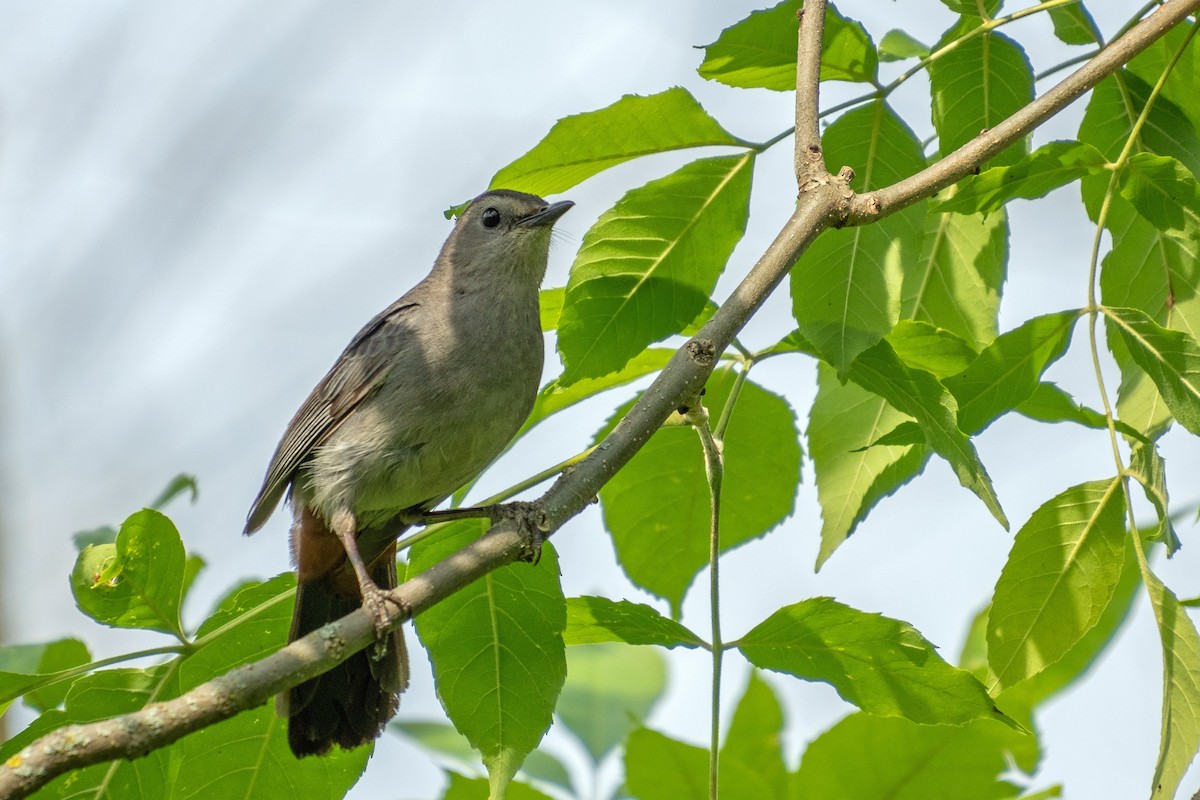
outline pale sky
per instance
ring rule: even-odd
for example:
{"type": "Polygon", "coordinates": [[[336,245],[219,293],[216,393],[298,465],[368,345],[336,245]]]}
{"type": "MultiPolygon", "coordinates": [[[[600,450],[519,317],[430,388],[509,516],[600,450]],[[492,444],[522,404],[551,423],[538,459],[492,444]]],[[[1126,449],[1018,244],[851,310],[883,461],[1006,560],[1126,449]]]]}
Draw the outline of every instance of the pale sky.
{"type": "MultiPolygon", "coordinates": [[[[75,531],[121,522],[180,470],[198,476],[200,501],[169,508],[189,549],[207,559],[187,620],[197,624],[213,600],[242,578],[267,577],[289,568],[284,514],[250,540],[239,532],[274,445],[295,408],[362,324],[426,273],[450,228],[441,211],[484,190],[493,172],[531,147],[561,116],[606,106],[623,95],[686,86],[733,134],[762,141],[790,126],[791,95],[729,89],[698,78],[699,46],[761,4],[751,2],[431,3],[213,0],[204,4],[9,0],[0,11],[0,353],[0,511],[5,641],[28,642],[78,635],[100,656],[145,645],[146,639],[99,628],[76,611],[67,588],[75,531]]],[[[723,568],[726,637],[742,633],[781,605],[819,594],[910,622],[954,660],[972,614],[988,599],[1012,540],[937,459],[920,478],[880,505],[819,575],[812,572],[820,523],[809,463],[794,514],[778,531],[727,556],[723,568]]],[[[1160,657],[1152,615],[1140,599],[1133,620],[1087,681],[1045,707],[1039,717],[1046,754],[1037,787],[1064,781],[1069,797],[1145,796],[1159,737],[1160,657]]],[[[1073,187],[1044,202],[1016,206],[1003,330],[1041,313],[1083,304],[1090,229],[1073,187]]],[[[1069,486],[1113,472],[1105,433],[1006,418],[976,442],[1015,529],[1045,500],[1069,486]]],[[[564,194],[578,205],[562,222],[546,285],[560,285],[587,226],[625,192],[688,161],[687,153],[646,159],[612,170],[564,194]]],[[[653,603],[622,578],[593,507],[556,534],[567,594],[599,593],[653,603]]],[[[795,190],[788,141],[759,159],[750,225],[717,291],[722,298],[788,216],[795,190]]],[[[541,427],[508,457],[500,473],[529,475],[581,449],[626,392],[579,408],[541,427]]],[[[431,797],[442,780],[425,753],[386,735],[352,799],[431,797]]],[[[671,689],[649,724],[701,744],[707,731],[707,655],[671,655],[671,689]]],[[[863,21],[876,40],[897,25],[930,44],[953,20],[948,10],[931,0],[842,0],[841,13],[863,21]]],[[[789,718],[789,756],[850,710],[829,687],[771,675],[789,718]]],[[[805,413],[815,388],[812,362],[797,358],[768,361],[752,375],[805,413]]],[[[1195,503],[1200,447],[1176,434],[1164,446],[1177,504],[1195,503]]],[[[1091,406],[1099,405],[1080,327],[1072,352],[1048,375],[1091,406]]],[[[413,687],[401,702],[401,720],[441,719],[426,660],[416,651],[413,687]]],[[[1054,42],[1040,17],[1011,27],[1040,68],[1077,53],[1054,42]]],[[[1183,524],[1184,551],[1160,573],[1183,596],[1195,596],[1200,547],[1183,524]]],[[[744,333],[751,346],[768,344],[789,331],[787,298],[781,294],[744,333]]],[[[893,99],[922,138],[931,132],[924,82],[916,78],[893,99]]],[[[707,635],[704,578],[685,602],[685,622],[707,635]]],[[[1083,103],[1035,137],[1035,141],[1072,137],[1083,103]]],[[[745,663],[731,654],[724,689],[730,704],[744,690],[745,663]]],[[[1108,34],[1122,21],[1107,4],[1092,4],[1108,34]]],[[[822,91],[827,105],[862,91],[830,84],[822,91]]],[[[552,733],[547,748],[572,759],[569,742],[552,733]]],[[[512,482],[494,475],[481,484],[477,497],[512,482]]],[[[1183,792],[1200,783],[1194,769],[1183,792]]]]}

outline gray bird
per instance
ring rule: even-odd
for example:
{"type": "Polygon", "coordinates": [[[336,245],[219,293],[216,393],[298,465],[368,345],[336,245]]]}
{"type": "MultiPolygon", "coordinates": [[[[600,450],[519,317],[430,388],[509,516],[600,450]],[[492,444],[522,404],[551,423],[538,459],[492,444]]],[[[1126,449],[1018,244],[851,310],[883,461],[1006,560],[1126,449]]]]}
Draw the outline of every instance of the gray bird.
{"type": "MultiPolygon", "coordinates": [[[[247,519],[246,535],[262,527],[287,491],[293,512],[291,543],[298,583],[290,640],[294,640],[364,605],[380,620],[384,592],[397,586],[395,538],[411,523],[480,473],[505,447],[528,416],[537,393],[543,365],[543,338],[539,318],[538,289],[546,271],[552,224],[574,204],[566,200],[550,204],[535,195],[497,189],[476,197],[461,215],[427,277],[369,322],[356,336],[296,413],[281,439],[247,519]]],[[[280,698],[280,711],[288,720],[289,745],[297,757],[327,752],[333,744],[350,749],[377,738],[396,710],[410,673],[401,630],[383,634],[375,652],[360,651],[334,669],[296,687],[280,698]]]]}

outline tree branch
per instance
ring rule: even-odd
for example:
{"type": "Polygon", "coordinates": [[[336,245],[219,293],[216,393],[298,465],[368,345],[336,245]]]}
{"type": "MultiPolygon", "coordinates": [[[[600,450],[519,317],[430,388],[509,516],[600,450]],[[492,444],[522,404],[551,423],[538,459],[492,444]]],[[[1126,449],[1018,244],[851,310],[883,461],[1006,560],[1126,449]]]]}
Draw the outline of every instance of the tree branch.
{"type": "MultiPolygon", "coordinates": [[[[799,34],[797,101],[797,146],[800,193],[797,208],[766,251],[708,323],[678,351],[630,411],[588,457],[554,483],[524,520],[502,520],[480,539],[393,590],[392,596],[409,611],[391,610],[393,628],[489,572],[522,557],[538,535],[549,535],[586,507],[601,487],[640,449],[671,413],[699,393],[722,353],[819,234],[833,225],[865,223],[902,209],[957,181],[1082,95],[1200,7],[1200,0],[1170,0],[1095,56],[1091,61],[1022,110],[929,168],[890,187],[857,197],[847,188],[847,174],[831,177],[820,162],[820,145],[815,121],[824,0],[810,0],[799,34]]],[[[0,766],[0,798],[23,798],[67,771],[118,758],[134,758],[178,740],[186,734],[266,702],[277,693],[320,674],[376,640],[371,617],[361,609],[294,642],[273,655],[220,676],[172,700],[149,705],[138,712],[95,723],[68,725],[40,738],[0,766]]]]}
{"type": "Polygon", "coordinates": [[[982,132],[974,139],[925,169],[888,187],[856,197],[847,224],[860,225],[907,207],[949,186],[976,170],[985,162],[1056,114],[1147,48],[1173,27],[1200,8],[1200,0],[1169,0],[1123,35],[1106,46],[1082,67],[1036,99],[993,128],[982,132]]]}
{"type": "Polygon", "coordinates": [[[807,0],[800,10],[800,24],[798,38],[796,80],[795,115],[795,145],[794,166],[798,183],[803,187],[806,179],[815,178],[827,171],[822,159],[819,125],[819,78],[826,10],[826,0],[807,0]]]}

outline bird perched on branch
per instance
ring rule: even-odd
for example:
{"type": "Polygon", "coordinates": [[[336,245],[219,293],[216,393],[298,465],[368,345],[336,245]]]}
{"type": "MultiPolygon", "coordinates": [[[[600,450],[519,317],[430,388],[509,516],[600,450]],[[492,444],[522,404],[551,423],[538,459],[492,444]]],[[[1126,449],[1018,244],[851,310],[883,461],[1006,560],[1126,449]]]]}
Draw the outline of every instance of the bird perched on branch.
{"type": "Polygon", "coordinates": [[[355,654],[335,668],[280,695],[280,711],[287,718],[289,744],[296,757],[326,753],[334,744],[351,749],[377,737],[396,710],[410,673],[401,629],[386,630],[386,592],[397,585],[395,538],[411,523],[480,473],[512,439],[532,409],[543,367],[543,339],[539,318],[538,290],[546,269],[552,226],[574,204],[507,190],[493,190],[476,197],[461,214],[428,276],[363,327],[302,405],[284,432],[247,519],[247,535],[262,527],[287,491],[293,512],[291,539],[298,584],[290,641],[363,606],[373,613],[380,635],[379,646],[355,654]]]}

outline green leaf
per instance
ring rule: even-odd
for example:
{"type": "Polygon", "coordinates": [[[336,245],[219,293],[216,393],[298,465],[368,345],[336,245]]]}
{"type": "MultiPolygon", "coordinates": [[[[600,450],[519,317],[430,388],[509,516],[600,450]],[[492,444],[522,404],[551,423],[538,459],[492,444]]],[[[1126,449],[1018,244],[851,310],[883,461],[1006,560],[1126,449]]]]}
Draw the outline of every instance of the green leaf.
{"type": "Polygon", "coordinates": [[[925,435],[919,425],[914,421],[909,420],[901,423],[891,430],[861,449],[865,450],[870,447],[887,446],[916,445],[925,444],[926,440],[925,435]]]}
{"type": "Polygon", "coordinates": [[[693,648],[704,645],[703,640],[681,624],[660,614],[650,606],[626,601],[614,601],[604,597],[582,596],[567,599],[567,624],[563,635],[566,645],[576,645],[606,642],[620,642],[636,645],[655,645],[668,648],[680,647],[693,648]]]}
{"type": "MultiPolygon", "coordinates": [[[[1095,430],[1105,430],[1108,426],[1106,416],[1100,412],[1077,403],[1071,396],[1055,384],[1048,382],[1040,382],[1030,397],[1016,406],[1015,411],[1031,419],[1048,423],[1073,422],[1095,430]]],[[[1140,441],[1151,441],[1140,432],[1120,420],[1114,420],[1114,428],[1133,439],[1140,441]]]]}
{"type": "Polygon", "coordinates": [[[1200,251],[1200,189],[1192,172],[1175,158],[1139,152],[1131,157],[1121,175],[1120,190],[1123,196],[1130,201],[1140,214],[1159,230],[1179,241],[1191,252],[1200,251]]]}
{"type": "Polygon", "coordinates": [[[397,731],[432,754],[462,767],[480,772],[483,768],[477,751],[473,749],[467,739],[451,725],[439,722],[428,722],[405,720],[392,720],[388,726],[389,730],[397,731]]]}
{"type": "Polygon", "coordinates": [[[995,707],[982,684],[968,672],[947,664],[937,653],[935,648],[907,623],[850,608],[830,598],[818,597],[781,608],[733,644],[756,666],[807,680],[829,683],[847,701],[872,714],[903,717],[917,723],[939,725],[961,725],[976,719],[996,719],[1012,724],[995,707]]]}
{"type": "MultiPolygon", "coordinates": [[[[1082,184],[1084,202],[1092,221],[1097,220],[1100,207],[1107,200],[1110,209],[1106,221],[1113,245],[1103,262],[1100,279],[1103,302],[1108,306],[1139,308],[1162,326],[1187,332],[1194,337],[1200,330],[1200,294],[1180,289],[1195,285],[1200,251],[1190,248],[1148,223],[1120,193],[1109,196],[1110,176],[1084,177],[1082,184]]],[[[1153,89],[1133,73],[1120,72],[1095,87],[1079,131],[1079,139],[1095,146],[1111,161],[1116,161],[1153,89]]],[[[1152,439],[1161,435],[1170,424],[1170,412],[1151,380],[1130,355],[1119,334],[1110,325],[1107,340],[1122,373],[1117,406],[1120,418],[1152,439]]],[[[1161,95],[1152,106],[1136,140],[1140,148],[1176,158],[1195,174],[1200,168],[1200,139],[1184,111],[1161,95]]],[[[1142,55],[1133,63],[1141,64],[1142,55]]]]}
{"type": "MultiPolygon", "coordinates": [[[[1166,101],[1176,109],[1180,110],[1190,121],[1193,137],[1200,128],[1200,110],[1196,109],[1195,97],[1200,77],[1200,58],[1196,57],[1199,51],[1194,42],[1187,41],[1192,34],[1190,25],[1178,25],[1165,33],[1127,65],[1130,73],[1137,75],[1146,86],[1155,85],[1166,72],[1159,101],[1166,101]],[[1182,57],[1176,60],[1176,54],[1186,42],[1187,48],[1182,57]]],[[[1149,149],[1164,155],[1176,154],[1150,147],[1149,149]]],[[[1197,167],[1185,160],[1192,172],[1198,172],[1197,167]]],[[[1200,158],[1200,153],[1194,153],[1193,157],[1200,158]]]]}
{"type": "Polygon", "coordinates": [[[1007,529],[1008,523],[987,473],[970,439],[959,429],[957,421],[958,408],[954,398],[936,378],[928,372],[910,368],[899,360],[889,344],[885,340],[858,357],[850,369],[850,378],[860,386],[881,396],[892,406],[915,419],[925,433],[929,446],[949,463],[962,485],[980,498],[1000,524],[1007,529]]]}
{"type": "MultiPolygon", "coordinates": [[[[1126,537],[1124,564],[1113,595],[1096,624],[1073,645],[1056,663],[1034,676],[1002,692],[997,699],[1003,708],[1018,707],[1031,710],[1044,703],[1081,679],[1106,650],[1129,618],[1136,592],[1142,585],[1136,557],[1130,537],[1126,537]]],[[[983,635],[985,639],[987,621],[985,616],[983,635]]],[[[984,670],[986,674],[986,653],[984,653],[984,670]]]]}
{"type": "Polygon", "coordinates": [[[522,428],[520,435],[548,417],[595,395],[613,388],[625,385],[662,369],[674,354],[673,350],[661,348],[651,348],[640,353],[631,359],[620,369],[597,378],[583,379],[565,386],[556,380],[549,383],[538,394],[532,411],[522,428]]]}
{"type": "Polygon", "coordinates": [[[1169,512],[1169,500],[1165,475],[1165,463],[1155,444],[1148,442],[1139,442],[1131,449],[1129,474],[1140,483],[1148,500],[1155,508],[1159,521],[1152,540],[1161,542],[1166,546],[1168,557],[1173,556],[1182,545],[1173,525],[1169,512]]]}
{"type": "MultiPolygon", "coordinates": [[[[548,543],[537,566],[519,563],[494,570],[417,617],[414,624],[433,666],[438,695],[452,722],[482,754],[492,778],[514,775],[524,757],[535,748],[550,725],[556,701],[566,677],[565,647],[561,639],[566,617],[556,554],[548,543]]],[[[437,537],[413,545],[408,573],[415,576],[480,536],[486,528],[481,521],[465,520],[449,524],[437,537]]]]}
{"type": "Polygon", "coordinates": [[[640,800],[708,800],[708,751],[670,738],[658,732],[640,727],[629,736],[625,749],[625,764],[626,786],[629,793],[640,800]]]}
{"type": "Polygon", "coordinates": [[[921,725],[899,718],[874,716],[860,712],[847,716],[811,743],[804,752],[797,777],[795,797],[852,800],[863,798],[887,798],[891,800],[926,800],[930,798],[953,798],[957,800],[996,800],[1018,796],[1020,789],[1007,781],[1010,757],[1025,772],[1033,772],[1040,756],[1036,738],[984,719],[959,726],[921,725]]]}
{"type": "MultiPolygon", "coordinates": [[[[1033,100],[1033,71],[1024,50],[1013,40],[995,31],[989,31],[964,41],[930,64],[928,69],[933,102],[933,123],[938,135],[940,155],[945,156],[977,137],[983,131],[993,127],[1033,100]]],[[[989,164],[1000,165],[1016,163],[1028,150],[1028,139],[1021,139],[994,157],[989,164]]],[[[964,20],[947,32],[935,50],[964,35],[974,24],[964,20]]],[[[975,0],[962,0],[974,10],[975,0]]]]}
{"type": "MultiPolygon", "coordinates": [[[[945,5],[953,11],[966,17],[980,17],[980,4],[979,0],[941,0],[945,5]]],[[[1002,4],[1002,0],[984,0],[983,5],[984,9],[989,17],[994,16],[997,12],[1002,4]]],[[[965,24],[969,20],[964,20],[965,24]]]]}
{"type": "Polygon", "coordinates": [[[1121,573],[1124,557],[1124,499],[1119,479],[1086,483],[1064,491],[1037,509],[1019,532],[996,585],[987,636],[992,684],[1007,688],[1037,674],[1063,657],[1098,621],[1111,600],[1121,573]]]}
{"type": "MultiPolygon", "coordinates": [[[[496,797],[488,780],[481,778],[471,778],[449,772],[449,784],[446,791],[442,796],[442,800],[489,800],[489,798],[496,797]]],[[[507,800],[554,800],[556,799],[524,783],[513,781],[505,784],[505,792],[502,796],[507,800]]]]}
{"type": "MultiPolygon", "coordinates": [[[[635,584],[669,601],[676,617],[685,592],[697,572],[708,562],[710,519],[709,491],[698,435],[688,427],[664,427],[599,491],[605,526],[611,533],[621,566],[635,584]]],[[[743,384],[724,439],[725,477],[722,493],[721,546],[723,552],[768,532],[792,512],[800,471],[801,453],[792,409],[783,399],[748,380],[743,384]]],[[[736,376],[724,368],[710,376],[704,401],[713,419],[719,419],[736,376]]],[[[617,411],[597,437],[598,442],[628,410],[632,402],[617,411]]]]}
{"type": "Polygon", "coordinates": [[[889,62],[904,60],[911,58],[925,58],[931,53],[930,48],[902,30],[892,29],[885,34],[879,45],[879,57],[881,61],[889,62]]]}
{"type": "MultiPolygon", "coordinates": [[[[139,710],[149,703],[175,696],[177,691],[172,682],[173,664],[164,664],[147,669],[109,669],[82,676],[72,684],[66,695],[64,710],[51,709],[0,746],[0,761],[5,761],[38,738],[68,724],[92,722],[139,710]]],[[[171,752],[169,748],[152,751],[137,760],[104,763],[73,770],[55,779],[38,793],[39,798],[76,798],[85,796],[137,800],[169,797],[168,766],[171,752]]]]}
{"type": "MultiPolygon", "coordinates": [[[[802,0],[786,0],[771,8],[753,12],[743,20],[723,30],[717,40],[705,47],[705,59],[697,70],[702,77],[739,88],[764,88],[782,91],[795,90],[798,18],[802,0]]],[[[833,6],[828,5],[826,14],[821,63],[820,80],[872,82],[877,78],[878,57],[869,36],[861,24],[840,15],[833,6]]]]}
{"type": "Polygon", "coordinates": [[[1102,43],[1102,37],[1092,17],[1083,4],[1079,2],[1047,9],[1052,22],[1055,35],[1063,42],[1070,45],[1089,45],[1102,43]]]}
{"type": "Polygon", "coordinates": [[[781,745],[784,733],[784,715],[778,699],[769,685],[756,670],[751,670],[746,688],[735,710],[719,754],[719,781],[726,785],[721,787],[721,796],[727,798],[737,796],[760,800],[786,800],[788,792],[788,773],[781,745]]]}
{"type": "Polygon", "coordinates": [[[666,687],[666,666],[660,652],[650,648],[639,648],[610,643],[571,647],[568,651],[568,679],[560,697],[556,712],[561,722],[578,737],[596,765],[647,718],[660,699],[666,687]]]}
{"type": "Polygon", "coordinates": [[[562,385],[616,371],[652,343],[679,332],[702,311],[746,225],[754,154],[697,160],[667,176],[630,191],[588,231],[572,267],[559,327],[558,346],[566,369],[558,381],[562,385]]]}
{"type": "Polygon", "coordinates": [[[627,95],[608,107],[563,118],[556,123],[545,137],[530,151],[499,171],[492,179],[490,188],[507,188],[545,196],[561,192],[608,168],[641,156],[681,149],[715,145],[740,145],[741,141],[724,130],[699,104],[686,89],[675,87],[651,96],[627,95]]]}
{"type": "Polygon", "coordinates": [[[1138,309],[1105,307],[1104,312],[1110,326],[1116,329],[1134,361],[1148,374],[1177,421],[1191,433],[1200,435],[1200,347],[1194,339],[1186,333],[1161,327],[1138,309]]]}
{"type": "MultiPolygon", "coordinates": [[[[876,343],[891,330],[900,317],[900,295],[904,267],[915,259],[921,246],[924,209],[918,205],[893,214],[875,224],[825,231],[810,247],[791,272],[792,311],[802,334],[841,375],[858,354],[876,343]]],[[[828,127],[822,139],[827,164],[853,166],[861,192],[886,186],[921,170],[926,163],[916,136],[884,102],[878,101],[844,114],[828,127]]]]}
{"type": "Polygon", "coordinates": [[[1162,727],[1160,751],[1152,784],[1152,798],[1173,799],[1183,778],[1200,747],[1200,637],[1194,624],[1174,594],[1142,563],[1143,573],[1158,626],[1163,650],[1164,676],[1162,727]]]}
{"type": "Polygon", "coordinates": [[[934,210],[944,212],[992,214],[1014,198],[1033,199],[1044,197],[1052,191],[1087,175],[1107,174],[1107,159],[1093,146],[1079,142],[1059,140],[1048,143],[1009,166],[997,166],[961,180],[955,193],[936,203],[934,210]]]}
{"type": "Polygon", "coordinates": [[[892,493],[922,470],[929,457],[928,446],[869,446],[911,418],[888,405],[882,398],[852,383],[841,384],[831,368],[821,363],[818,368],[818,391],[810,414],[807,436],[814,469],[822,520],[821,545],[816,564],[818,570],[845,539],[849,537],[878,501],[892,493]]]}
{"type": "Polygon", "coordinates": [[[42,644],[10,645],[0,648],[0,714],[15,698],[25,695],[27,704],[41,712],[58,706],[63,702],[70,686],[69,682],[54,682],[56,673],[68,673],[74,668],[89,662],[91,657],[85,644],[78,639],[66,638],[42,644]]]}
{"type": "Polygon", "coordinates": [[[200,625],[196,640],[200,647],[188,655],[179,666],[180,681],[185,690],[197,686],[242,664],[266,657],[287,643],[294,601],[295,575],[288,571],[265,582],[253,582],[243,586],[222,601],[212,615],[200,625]]]}
{"type": "Polygon", "coordinates": [[[945,386],[957,399],[959,429],[974,435],[1001,415],[1014,408],[1034,394],[1045,370],[1065,353],[1080,311],[1068,310],[1033,318],[1015,329],[1000,336],[984,349],[968,368],[944,381],[945,386]]]}
{"type": "Polygon", "coordinates": [[[169,749],[172,760],[171,785],[180,788],[170,796],[183,798],[244,797],[292,797],[341,799],[360,778],[373,749],[373,744],[348,751],[337,749],[320,758],[295,759],[287,744],[286,721],[277,715],[270,703],[205,728],[182,739],[169,749]]]}
{"type": "Polygon", "coordinates": [[[951,332],[934,326],[928,323],[914,320],[901,320],[886,338],[899,358],[908,366],[926,371],[941,379],[957,374],[968,368],[977,356],[976,351],[964,340],[951,332]]]}
{"type": "Polygon", "coordinates": [[[172,478],[160,493],[148,506],[153,509],[160,510],[176,498],[186,493],[192,502],[196,501],[198,494],[198,485],[196,477],[192,475],[182,473],[172,478]]]}
{"type": "Polygon", "coordinates": [[[543,332],[555,331],[558,326],[565,295],[565,287],[542,289],[539,293],[539,316],[543,332]]]}
{"type": "Polygon", "coordinates": [[[114,627],[145,628],[162,631],[184,640],[179,614],[186,568],[183,544],[172,522],[158,511],[144,509],[130,516],[122,525],[114,544],[89,546],[78,557],[71,579],[73,594],[80,610],[100,623],[114,627]]]}
{"type": "Polygon", "coordinates": [[[903,318],[924,321],[955,334],[977,348],[989,343],[997,334],[997,317],[1008,257],[1008,221],[1005,213],[962,215],[930,211],[925,217],[923,245],[920,257],[912,267],[906,267],[903,281],[901,312],[903,318]]]}

